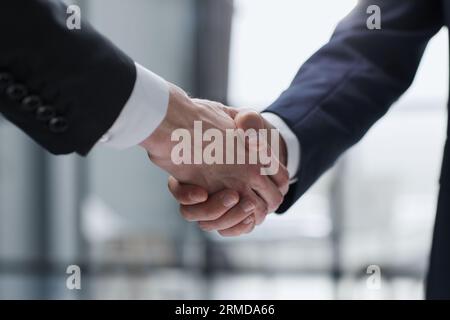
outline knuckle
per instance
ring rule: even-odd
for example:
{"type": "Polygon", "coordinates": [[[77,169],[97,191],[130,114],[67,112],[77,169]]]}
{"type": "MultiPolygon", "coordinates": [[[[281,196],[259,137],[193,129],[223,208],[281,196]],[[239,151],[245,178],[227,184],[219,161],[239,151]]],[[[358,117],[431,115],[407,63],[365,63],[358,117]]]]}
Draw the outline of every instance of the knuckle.
{"type": "MultiPolygon", "coordinates": [[[[206,216],[208,221],[211,221],[211,223],[218,219],[222,216],[222,214],[219,210],[215,209],[212,209],[207,211],[206,216]]],[[[216,223],[217,225],[217,222],[216,223]]]]}
{"type": "Polygon", "coordinates": [[[238,194],[240,193],[235,190],[231,189],[230,190],[226,190],[224,193],[224,195],[228,195],[227,196],[236,198],[238,200],[240,195],[238,194]]]}

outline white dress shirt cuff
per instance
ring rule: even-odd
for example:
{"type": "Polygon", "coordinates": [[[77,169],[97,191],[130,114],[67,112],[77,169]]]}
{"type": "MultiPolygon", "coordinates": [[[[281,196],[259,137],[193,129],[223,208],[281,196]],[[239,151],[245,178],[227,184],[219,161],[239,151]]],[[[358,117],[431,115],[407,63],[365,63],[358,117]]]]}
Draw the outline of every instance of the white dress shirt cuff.
{"type": "Polygon", "coordinates": [[[157,127],[162,121],[166,113],[169,99],[169,87],[166,81],[140,65],[135,63],[137,71],[136,81],[132,92],[126,104],[122,110],[119,116],[110,129],[99,141],[100,144],[118,149],[125,149],[139,144],[145,140],[157,127]]]}
{"type": "Polygon", "coordinates": [[[267,112],[263,112],[262,115],[266,120],[279,130],[280,134],[284,140],[286,144],[287,152],[287,169],[292,183],[296,182],[296,177],[300,164],[300,151],[301,153],[300,143],[297,137],[284,121],[277,115],[273,113],[267,112]]]}

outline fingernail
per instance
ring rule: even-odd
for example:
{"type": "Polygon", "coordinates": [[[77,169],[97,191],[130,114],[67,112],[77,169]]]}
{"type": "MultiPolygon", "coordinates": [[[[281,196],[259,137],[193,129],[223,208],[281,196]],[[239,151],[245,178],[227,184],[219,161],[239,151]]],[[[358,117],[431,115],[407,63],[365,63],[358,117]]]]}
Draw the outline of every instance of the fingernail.
{"type": "Polygon", "coordinates": [[[238,202],[238,198],[235,196],[230,194],[226,194],[223,198],[223,203],[224,207],[225,207],[229,208],[233,206],[238,202]]]}
{"type": "Polygon", "coordinates": [[[244,211],[245,212],[247,213],[253,211],[255,209],[255,205],[251,202],[250,201],[246,201],[240,205],[242,206],[242,207],[244,211]]]}
{"type": "Polygon", "coordinates": [[[254,220],[252,216],[249,216],[251,217],[246,218],[243,223],[246,225],[252,224],[254,220]]]}

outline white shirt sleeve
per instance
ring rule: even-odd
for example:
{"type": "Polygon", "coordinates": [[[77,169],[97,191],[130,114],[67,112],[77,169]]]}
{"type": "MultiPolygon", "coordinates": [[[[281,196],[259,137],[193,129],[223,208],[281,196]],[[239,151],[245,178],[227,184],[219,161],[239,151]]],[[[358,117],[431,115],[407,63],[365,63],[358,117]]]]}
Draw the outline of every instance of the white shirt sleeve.
{"type": "Polygon", "coordinates": [[[118,149],[125,149],[139,144],[149,137],[162,121],[166,113],[169,100],[169,87],[167,82],[163,79],[135,62],[137,73],[136,81],[132,92],[126,104],[122,110],[119,116],[107,133],[99,140],[99,144],[118,149]]]}
{"type": "Polygon", "coordinates": [[[300,158],[301,148],[300,143],[297,137],[284,121],[277,115],[273,113],[267,112],[263,112],[262,115],[267,121],[280,131],[280,134],[284,140],[286,144],[287,152],[287,169],[292,183],[296,182],[296,177],[300,164],[300,158]]]}

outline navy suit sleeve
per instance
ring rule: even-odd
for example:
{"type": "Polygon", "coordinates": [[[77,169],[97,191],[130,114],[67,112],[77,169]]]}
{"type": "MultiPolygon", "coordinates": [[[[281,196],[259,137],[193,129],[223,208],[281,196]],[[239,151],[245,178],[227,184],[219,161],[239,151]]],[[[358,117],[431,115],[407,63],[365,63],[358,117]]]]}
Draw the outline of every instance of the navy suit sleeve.
{"type": "Polygon", "coordinates": [[[301,144],[301,161],[297,183],[293,185],[278,213],[285,212],[336,160],[347,149],[360,140],[372,125],[385,114],[391,105],[411,84],[426,46],[430,38],[438,32],[443,22],[440,0],[372,0],[360,2],[350,14],[339,23],[330,41],[310,58],[301,68],[290,87],[266,110],[280,116],[296,134],[301,144]],[[378,5],[381,10],[381,30],[369,30],[366,24],[368,16],[367,9],[369,5],[378,5]]]}

